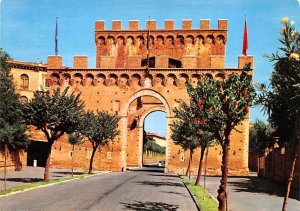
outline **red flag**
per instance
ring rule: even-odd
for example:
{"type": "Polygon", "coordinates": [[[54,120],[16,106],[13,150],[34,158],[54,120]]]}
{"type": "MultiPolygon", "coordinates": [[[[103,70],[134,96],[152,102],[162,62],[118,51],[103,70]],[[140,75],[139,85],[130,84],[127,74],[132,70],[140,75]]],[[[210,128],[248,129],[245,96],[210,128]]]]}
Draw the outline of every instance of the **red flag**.
{"type": "Polygon", "coordinates": [[[243,45],[242,54],[245,56],[247,56],[248,44],[248,37],[247,22],[245,17],[244,32],[243,41],[243,45]]]}

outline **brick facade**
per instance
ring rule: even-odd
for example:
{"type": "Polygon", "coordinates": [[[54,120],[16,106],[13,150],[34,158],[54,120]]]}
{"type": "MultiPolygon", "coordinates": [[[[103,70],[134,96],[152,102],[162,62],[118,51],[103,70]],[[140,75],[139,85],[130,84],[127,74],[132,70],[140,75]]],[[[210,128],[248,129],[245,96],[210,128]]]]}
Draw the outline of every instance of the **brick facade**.
{"type": "MultiPolygon", "coordinates": [[[[195,85],[202,75],[206,75],[217,80],[224,79],[232,72],[241,73],[242,64],[246,62],[253,62],[253,57],[239,57],[239,68],[225,68],[225,47],[227,40],[227,20],[219,20],[217,29],[211,29],[209,20],[200,20],[200,28],[192,29],[192,20],[183,20],[181,29],[174,29],[174,20],[165,21],[165,29],[156,29],[156,20],[150,20],[146,27],[150,29],[149,60],[149,71],[146,75],[147,55],[146,47],[148,30],[139,28],[139,21],[130,21],[129,29],[122,29],[122,21],[113,21],[111,30],[105,30],[104,21],[95,21],[96,68],[87,68],[88,58],[83,56],[74,56],[74,68],[63,68],[61,62],[62,56],[49,56],[44,80],[50,81],[51,86],[45,88],[51,90],[70,86],[73,92],[82,93],[81,97],[85,104],[85,110],[106,110],[120,117],[119,128],[120,134],[109,147],[104,147],[95,154],[95,169],[106,169],[116,171],[123,171],[130,166],[142,167],[143,135],[144,119],[153,111],[166,111],[166,172],[175,172],[182,173],[187,165],[188,154],[172,142],[170,126],[174,120],[173,108],[180,106],[179,100],[189,101],[184,83],[189,82],[195,85]]],[[[239,132],[232,132],[232,144],[230,148],[229,163],[230,175],[248,175],[248,151],[249,119],[248,115],[242,123],[237,128],[239,132]]],[[[71,146],[66,142],[66,137],[62,137],[59,141],[55,142],[51,162],[53,167],[67,168],[71,166],[71,159],[70,154],[71,146]]],[[[208,174],[221,174],[221,146],[216,146],[209,149],[208,166],[208,174]]],[[[87,168],[91,147],[88,143],[76,147],[74,157],[75,167],[82,169],[87,168]]],[[[196,151],[192,170],[196,173],[198,165],[199,151],[196,151]]],[[[24,70],[20,66],[16,66],[17,70],[12,72],[17,79],[24,70]]],[[[36,81],[30,79],[30,83],[36,86],[36,81]]],[[[33,75],[41,73],[31,70],[33,75]]]]}

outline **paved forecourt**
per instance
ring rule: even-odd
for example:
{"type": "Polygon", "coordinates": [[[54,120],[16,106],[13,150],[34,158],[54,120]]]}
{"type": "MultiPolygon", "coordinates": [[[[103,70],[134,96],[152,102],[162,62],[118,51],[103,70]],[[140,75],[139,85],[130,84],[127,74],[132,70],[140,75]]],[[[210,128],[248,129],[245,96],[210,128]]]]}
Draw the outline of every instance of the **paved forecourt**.
{"type": "MultiPolygon", "coordinates": [[[[246,177],[229,177],[227,186],[229,199],[228,197],[229,210],[236,211],[266,211],[281,210],[283,199],[285,192],[285,187],[274,183],[268,180],[265,180],[257,177],[255,173],[250,173],[250,176],[246,177]]],[[[206,186],[208,190],[212,196],[217,197],[217,192],[220,182],[221,177],[206,177],[206,186]]],[[[288,200],[288,205],[287,210],[294,211],[300,211],[299,191],[292,190],[290,196],[288,200]]],[[[203,184],[203,176],[200,183],[203,184]]]]}
{"type": "Polygon", "coordinates": [[[121,173],[110,173],[106,174],[73,181],[33,190],[18,194],[0,198],[0,210],[127,210],[187,210],[192,211],[197,209],[187,190],[184,186],[180,178],[176,175],[164,174],[166,173],[144,170],[150,170],[144,168],[143,171],[132,171],[121,173]]]}

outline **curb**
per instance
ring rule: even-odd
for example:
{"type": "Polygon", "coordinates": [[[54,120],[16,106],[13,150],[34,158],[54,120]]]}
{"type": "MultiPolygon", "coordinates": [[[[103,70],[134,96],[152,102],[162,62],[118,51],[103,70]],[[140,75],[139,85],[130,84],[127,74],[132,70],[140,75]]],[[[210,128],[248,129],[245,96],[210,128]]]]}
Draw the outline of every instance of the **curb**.
{"type": "Polygon", "coordinates": [[[178,176],[182,181],[182,182],[188,191],[197,208],[198,211],[202,211],[201,210],[198,204],[197,203],[197,202],[194,196],[190,191],[188,187],[186,185],[184,181],[180,176],[181,175],[177,174],[178,176]]]}
{"type": "Polygon", "coordinates": [[[47,184],[36,187],[26,189],[12,192],[2,195],[0,195],[0,198],[9,196],[25,192],[36,189],[52,186],[58,184],[74,181],[79,179],[83,179],[91,177],[100,175],[109,173],[112,171],[102,171],[104,172],[100,172],[90,175],[84,176],[81,178],[72,178],[69,180],[62,181],[49,184],[47,184]]]}
{"type": "Polygon", "coordinates": [[[218,203],[220,202],[208,191],[209,190],[205,188],[205,190],[209,193],[210,197],[216,201],[218,203]]]}
{"type": "Polygon", "coordinates": [[[199,206],[196,201],[195,197],[194,196],[190,191],[188,187],[186,185],[184,181],[182,179],[182,182],[188,191],[190,195],[192,198],[192,199],[194,202],[196,206],[198,211],[202,211],[201,210],[199,206]]]}

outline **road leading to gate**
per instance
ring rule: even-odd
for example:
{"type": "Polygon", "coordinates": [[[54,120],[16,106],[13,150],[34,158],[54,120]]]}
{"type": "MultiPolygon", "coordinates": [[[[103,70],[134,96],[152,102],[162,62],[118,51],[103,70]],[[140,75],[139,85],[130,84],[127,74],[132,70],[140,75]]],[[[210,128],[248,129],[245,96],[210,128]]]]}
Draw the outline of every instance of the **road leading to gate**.
{"type": "Polygon", "coordinates": [[[186,189],[179,178],[175,175],[171,175],[160,172],[148,171],[150,168],[144,168],[143,171],[133,171],[121,173],[111,173],[65,183],[63,183],[18,194],[6,197],[0,198],[0,210],[107,210],[111,211],[118,210],[179,210],[190,211],[197,210],[195,205],[186,189]]]}

